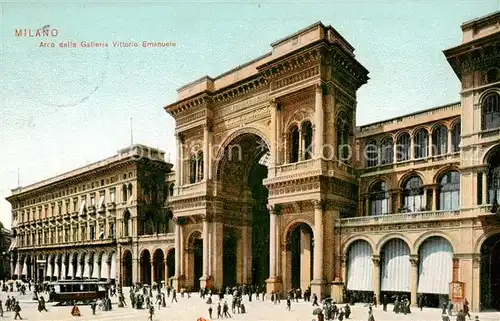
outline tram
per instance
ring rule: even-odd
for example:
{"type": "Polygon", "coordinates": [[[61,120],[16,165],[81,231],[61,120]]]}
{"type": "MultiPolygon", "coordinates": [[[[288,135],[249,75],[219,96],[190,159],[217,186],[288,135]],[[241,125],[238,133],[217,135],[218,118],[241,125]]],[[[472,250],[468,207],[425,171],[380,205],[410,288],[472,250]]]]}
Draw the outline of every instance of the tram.
{"type": "Polygon", "coordinates": [[[111,283],[110,282],[100,281],[96,279],[88,279],[86,280],[62,280],[49,283],[50,293],[49,300],[53,302],[58,302],[57,305],[81,303],[82,304],[87,304],[92,301],[104,298],[111,283]]]}

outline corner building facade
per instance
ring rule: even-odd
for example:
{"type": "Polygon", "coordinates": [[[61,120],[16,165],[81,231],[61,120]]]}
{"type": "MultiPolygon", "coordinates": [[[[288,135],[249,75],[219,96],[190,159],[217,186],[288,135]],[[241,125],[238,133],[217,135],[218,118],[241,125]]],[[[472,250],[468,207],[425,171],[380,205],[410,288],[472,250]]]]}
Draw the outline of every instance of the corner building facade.
{"type": "Polygon", "coordinates": [[[498,264],[500,232],[495,212],[500,194],[500,50],[500,16],[499,12],[462,24],[463,43],[443,53],[462,84],[461,101],[405,116],[360,127],[355,127],[357,90],[368,81],[368,72],[356,59],[353,47],[332,27],[317,23],[271,45],[271,52],[215,78],[206,76],[179,89],[177,102],[164,107],[175,119],[178,156],[174,194],[171,200],[175,222],[175,268],[174,285],[178,287],[221,286],[245,283],[266,284],[267,290],[287,293],[289,289],[310,287],[320,298],[330,294],[338,303],[354,295],[359,298],[405,293],[415,305],[418,293],[425,295],[430,305],[449,295],[459,304],[466,298],[474,310],[500,307],[500,275],[493,267],[498,264]]]}
{"type": "Polygon", "coordinates": [[[40,281],[49,280],[94,278],[123,284],[129,286],[136,282],[151,284],[152,280],[169,282],[174,272],[173,215],[169,208],[169,199],[173,192],[172,164],[165,163],[163,151],[137,144],[120,150],[114,156],[31,185],[15,188],[7,199],[12,204],[12,222],[13,240],[11,245],[12,259],[11,271],[14,277],[40,281]]]}

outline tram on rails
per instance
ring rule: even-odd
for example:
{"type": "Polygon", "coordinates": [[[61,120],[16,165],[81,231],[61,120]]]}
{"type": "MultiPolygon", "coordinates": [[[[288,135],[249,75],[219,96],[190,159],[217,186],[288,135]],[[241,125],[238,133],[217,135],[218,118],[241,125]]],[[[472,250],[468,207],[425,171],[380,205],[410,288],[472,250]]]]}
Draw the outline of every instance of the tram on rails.
{"type": "Polygon", "coordinates": [[[87,304],[94,300],[102,299],[106,297],[108,288],[110,287],[111,283],[94,279],[89,279],[85,280],[62,280],[49,283],[50,292],[49,300],[53,302],[58,302],[58,305],[74,304],[76,303],[87,304]]]}

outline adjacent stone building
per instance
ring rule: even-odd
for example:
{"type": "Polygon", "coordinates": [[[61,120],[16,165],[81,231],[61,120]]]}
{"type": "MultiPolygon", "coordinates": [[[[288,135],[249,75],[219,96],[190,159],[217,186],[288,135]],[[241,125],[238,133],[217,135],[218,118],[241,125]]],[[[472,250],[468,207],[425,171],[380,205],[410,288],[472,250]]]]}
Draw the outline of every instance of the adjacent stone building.
{"type": "Polygon", "coordinates": [[[429,305],[436,305],[447,294],[459,305],[466,297],[475,311],[481,308],[500,308],[500,275],[494,267],[498,264],[500,233],[496,211],[500,189],[500,12],[462,24],[463,40],[458,46],[444,51],[443,64],[446,58],[462,84],[461,101],[356,128],[357,90],[368,81],[368,71],[356,59],[353,46],[332,27],[317,23],[272,44],[269,53],[214,78],[207,76],[178,89],[178,100],[164,108],[175,119],[178,154],[175,177],[177,184],[171,202],[176,223],[175,244],[176,259],[174,285],[178,287],[220,286],[241,283],[267,284],[267,291],[286,293],[291,289],[308,287],[322,297],[330,294],[337,302],[355,294],[358,298],[399,294],[409,295],[414,305],[418,294],[425,295],[429,305]]]}
{"type": "Polygon", "coordinates": [[[164,151],[137,144],[120,150],[114,156],[34,184],[13,189],[12,195],[6,199],[12,204],[13,256],[12,270],[15,277],[36,280],[95,278],[130,285],[134,282],[168,281],[169,276],[173,275],[173,233],[172,213],[169,209],[168,200],[173,191],[170,172],[172,165],[164,161],[164,151]]]}

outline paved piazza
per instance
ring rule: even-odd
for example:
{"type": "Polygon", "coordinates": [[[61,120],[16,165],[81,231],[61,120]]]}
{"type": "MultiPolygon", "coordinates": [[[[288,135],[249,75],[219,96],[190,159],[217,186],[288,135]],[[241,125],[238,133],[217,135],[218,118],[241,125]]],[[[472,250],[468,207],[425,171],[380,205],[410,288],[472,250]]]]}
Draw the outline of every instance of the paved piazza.
{"type": "MultiPolygon", "coordinates": [[[[90,305],[79,305],[81,317],[70,316],[71,306],[54,307],[52,303],[47,303],[48,312],[38,313],[37,308],[37,302],[31,299],[33,294],[30,292],[23,296],[18,292],[13,292],[14,296],[19,300],[22,308],[21,315],[24,320],[132,320],[148,320],[148,313],[146,309],[138,310],[129,307],[117,308],[117,298],[113,297],[113,311],[107,312],[97,310],[95,316],[92,315],[90,305]]],[[[275,305],[268,301],[254,300],[248,303],[248,297],[244,296],[244,303],[249,313],[233,315],[229,320],[246,320],[273,321],[277,320],[296,321],[308,321],[313,320],[311,303],[305,303],[301,300],[297,303],[293,302],[291,311],[286,311],[286,301],[282,300],[280,305],[275,305]]],[[[183,299],[178,295],[178,303],[171,303],[167,299],[167,307],[156,311],[153,320],[172,321],[178,320],[194,321],[201,316],[208,319],[208,305],[199,297],[198,293],[193,293],[189,300],[186,295],[183,299]]],[[[414,308],[411,315],[396,315],[391,312],[383,312],[381,306],[374,309],[375,320],[423,320],[427,321],[436,320],[441,320],[440,310],[433,308],[425,308],[422,312],[414,308]]],[[[352,307],[352,313],[351,320],[367,320],[367,315],[368,308],[361,302],[352,307]]],[[[500,312],[492,312],[490,313],[471,313],[472,321],[477,314],[483,320],[500,320],[500,312]]],[[[13,320],[14,312],[4,312],[4,316],[1,320],[13,320]]],[[[7,297],[11,292],[0,292],[0,298],[4,304],[7,297]]],[[[216,315],[217,299],[212,306],[215,321],[216,315]]],[[[128,298],[129,288],[125,288],[124,293],[127,299],[127,304],[131,304],[128,298]]],[[[231,301],[231,296],[227,296],[229,305],[231,301]]],[[[392,306],[388,306],[388,311],[392,311],[392,306]]]]}

